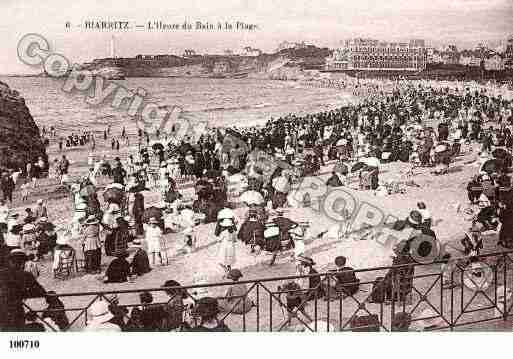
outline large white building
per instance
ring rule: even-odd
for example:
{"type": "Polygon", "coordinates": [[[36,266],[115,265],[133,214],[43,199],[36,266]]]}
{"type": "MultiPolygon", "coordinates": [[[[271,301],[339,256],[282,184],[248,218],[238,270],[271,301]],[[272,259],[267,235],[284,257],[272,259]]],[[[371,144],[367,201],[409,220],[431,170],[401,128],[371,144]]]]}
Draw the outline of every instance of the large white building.
{"type": "Polygon", "coordinates": [[[411,40],[407,43],[397,42],[385,42],[377,40],[357,38],[345,41],[344,46],[334,52],[333,56],[327,60],[328,68],[330,65],[334,68],[353,70],[396,71],[420,71],[426,68],[427,54],[424,40],[411,40]]]}

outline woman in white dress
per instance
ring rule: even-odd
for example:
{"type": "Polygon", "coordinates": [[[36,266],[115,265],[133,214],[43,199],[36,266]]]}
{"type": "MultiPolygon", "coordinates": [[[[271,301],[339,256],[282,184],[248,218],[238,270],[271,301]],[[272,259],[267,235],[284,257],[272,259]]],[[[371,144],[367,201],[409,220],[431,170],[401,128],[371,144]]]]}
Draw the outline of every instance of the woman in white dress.
{"type": "Polygon", "coordinates": [[[145,225],[145,240],[147,248],[147,252],[151,255],[151,261],[152,265],[155,265],[156,259],[157,254],[159,256],[161,266],[163,263],[161,251],[161,247],[162,231],[158,225],[158,221],[155,217],[151,217],[149,221],[148,225],[145,225]]]}
{"type": "Polygon", "coordinates": [[[220,244],[219,248],[218,257],[218,262],[221,267],[228,273],[236,261],[236,253],[235,244],[237,237],[237,229],[235,225],[234,220],[226,218],[219,221],[218,223],[218,227],[216,230],[216,234],[219,239],[220,244]]]}

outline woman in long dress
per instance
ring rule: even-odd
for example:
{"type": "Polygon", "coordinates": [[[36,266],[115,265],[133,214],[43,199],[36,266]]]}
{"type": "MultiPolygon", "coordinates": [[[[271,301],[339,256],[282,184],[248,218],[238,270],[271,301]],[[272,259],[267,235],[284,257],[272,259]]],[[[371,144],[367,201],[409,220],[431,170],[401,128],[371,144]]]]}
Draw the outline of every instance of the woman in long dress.
{"type": "Polygon", "coordinates": [[[234,219],[223,219],[218,223],[219,229],[216,234],[219,238],[220,243],[218,255],[218,262],[221,267],[228,273],[236,261],[236,253],[235,244],[237,237],[237,229],[233,220],[234,219]]]}

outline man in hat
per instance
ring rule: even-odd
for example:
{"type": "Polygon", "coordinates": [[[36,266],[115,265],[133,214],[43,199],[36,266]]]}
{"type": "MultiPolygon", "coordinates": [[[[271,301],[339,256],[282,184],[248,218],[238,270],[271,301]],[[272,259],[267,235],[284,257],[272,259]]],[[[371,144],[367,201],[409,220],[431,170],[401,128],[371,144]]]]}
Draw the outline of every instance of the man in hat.
{"type": "Polygon", "coordinates": [[[131,265],[130,264],[131,269],[131,273],[138,276],[141,276],[151,271],[148,255],[142,247],[142,242],[138,239],[134,239],[129,247],[137,249],[133,257],[131,265]]]}
{"type": "Polygon", "coordinates": [[[217,299],[209,297],[204,297],[199,300],[196,305],[194,309],[195,314],[200,317],[200,324],[195,327],[190,329],[191,332],[230,332],[231,330],[227,327],[225,323],[221,321],[217,317],[220,311],[217,299]]]}
{"type": "Polygon", "coordinates": [[[0,199],[0,232],[6,232],[8,227],[7,225],[8,221],[9,215],[10,210],[4,199],[0,199]]]}
{"type": "Polygon", "coordinates": [[[24,271],[25,264],[27,257],[23,250],[19,249],[12,250],[8,257],[8,267],[5,269],[0,269],[0,304],[0,331],[18,331],[24,327],[25,321],[23,301],[29,298],[43,297],[47,294],[45,290],[30,273],[24,271]]]}
{"type": "Polygon", "coordinates": [[[101,272],[101,246],[99,221],[95,215],[90,215],[85,221],[81,231],[82,240],[81,243],[84,252],[85,262],[85,269],[86,273],[97,274],[101,272]]]}
{"type": "Polygon", "coordinates": [[[121,332],[121,328],[117,325],[110,322],[114,317],[112,313],[109,308],[109,302],[104,300],[98,300],[91,305],[89,309],[90,316],[87,325],[84,329],[85,332],[109,331],[112,332],[121,332]]]}

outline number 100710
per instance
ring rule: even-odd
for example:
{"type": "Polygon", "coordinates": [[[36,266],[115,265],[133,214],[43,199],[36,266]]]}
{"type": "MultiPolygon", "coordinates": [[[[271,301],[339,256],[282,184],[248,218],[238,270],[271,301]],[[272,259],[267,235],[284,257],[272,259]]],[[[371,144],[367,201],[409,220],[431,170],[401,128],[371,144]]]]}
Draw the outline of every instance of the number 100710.
{"type": "Polygon", "coordinates": [[[10,349],[38,349],[39,347],[39,340],[11,340],[9,341],[10,345],[10,349]]]}

